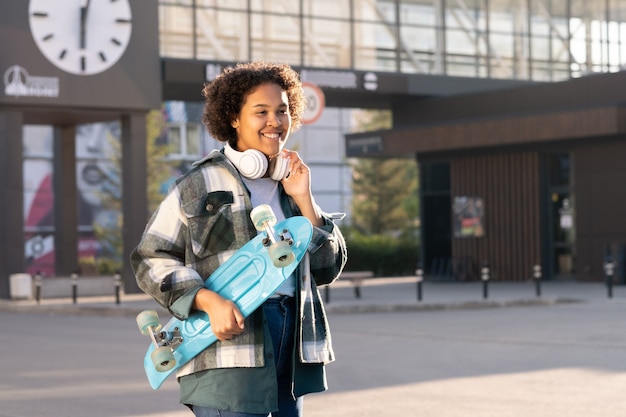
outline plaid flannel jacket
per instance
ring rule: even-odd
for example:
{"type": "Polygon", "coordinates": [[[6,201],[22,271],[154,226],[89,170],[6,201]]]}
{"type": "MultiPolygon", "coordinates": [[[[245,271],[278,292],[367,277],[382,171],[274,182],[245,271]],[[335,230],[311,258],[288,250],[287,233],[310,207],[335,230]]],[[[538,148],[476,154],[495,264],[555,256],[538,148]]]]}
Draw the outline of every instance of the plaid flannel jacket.
{"type": "MultiPolygon", "coordinates": [[[[130,256],[138,286],[179,319],[187,319],[196,293],[202,287],[205,279],[242,246],[258,234],[249,217],[252,208],[249,193],[235,169],[219,150],[214,150],[203,159],[194,163],[192,169],[176,181],[148,223],[141,240],[130,256]]],[[[331,215],[323,214],[325,226],[314,228],[313,238],[308,250],[308,255],[297,270],[300,313],[298,325],[299,359],[302,363],[327,363],[334,360],[328,324],[317,286],[331,283],[338,277],[346,261],[346,249],[345,242],[331,215]]],[[[235,367],[264,367],[263,340],[264,329],[262,308],[246,319],[244,332],[231,340],[213,344],[179,371],[178,377],[207,369],[235,367]]],[[[286,217],[300,214],[295,203],[283,192],[281,186],[281,205],[286,217]]]]}

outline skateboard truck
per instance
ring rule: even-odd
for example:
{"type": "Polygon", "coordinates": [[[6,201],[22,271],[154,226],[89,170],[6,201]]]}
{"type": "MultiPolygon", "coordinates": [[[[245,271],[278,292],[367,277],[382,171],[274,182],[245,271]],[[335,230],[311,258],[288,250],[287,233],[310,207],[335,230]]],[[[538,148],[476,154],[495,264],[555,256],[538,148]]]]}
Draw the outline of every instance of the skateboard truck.
{"type": "Polygon", "coordinates": [[[176,327],[170,331],[162,331],[162,326],[159,320],[157,312],[153,310],[145,310],[140,313],[136,319],[138,325],[141,333],[150,337],[156,349],[151,353],[151,358],[156,370],[163,372],[173,368],[177,364],[173,354],[173,349],[182,343],[183,339],[180,333],[180,329],[176,327]]]}
{"type": "Polygon", "coordinates": [[[292,263],[295,259],[295,255],[291,247],[293,244],[293,238],[287,229],[283,229],[278,235],[273,229],[277,219],[269,205],[261,205],[256,207],[252,210],[250,215],[251,219],[254,224],[256,229],[261,232],[265,232],[266,236],[263,240],[263,245],[268,248],[268,253],[274,265],[279,268],[283,268],[292,263]]]}

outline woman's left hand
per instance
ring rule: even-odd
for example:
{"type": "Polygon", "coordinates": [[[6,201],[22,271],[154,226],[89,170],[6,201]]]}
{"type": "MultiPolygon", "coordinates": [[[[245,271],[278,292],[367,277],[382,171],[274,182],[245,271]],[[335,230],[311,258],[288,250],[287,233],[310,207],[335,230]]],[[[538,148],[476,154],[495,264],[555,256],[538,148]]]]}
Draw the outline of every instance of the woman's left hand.
{"type": "Polygon", "coordinates": [[[311,191],[310,168],[304,163],[299,155],[296,151],[282,150],[282,156],[289,158],[289,176],[281,181],[286,193],[290,196],[295,199],[299,197],[310,197],[311,191]]]}
{"type": "Polygon", "coordinates": [[[321,215],[318,211],[311,192],[311,177],[309,168],[295,151],[283,150],[283,156],[289,158],[289,176],[281,181],[287,195],[291,197],[298,206],[303,216],[307,217],[314,226],[320,226],[324,223],[321,215]]]}

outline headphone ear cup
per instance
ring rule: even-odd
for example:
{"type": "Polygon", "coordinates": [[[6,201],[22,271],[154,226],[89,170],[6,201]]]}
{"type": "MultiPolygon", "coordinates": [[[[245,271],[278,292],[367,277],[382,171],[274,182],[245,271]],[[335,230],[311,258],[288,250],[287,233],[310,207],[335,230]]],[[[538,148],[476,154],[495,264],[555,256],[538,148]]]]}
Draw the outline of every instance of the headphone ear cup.
{"type": "Polygon", "coordinates": [[[235,150],[227,144],[225,147],[225,154],[245,178],[256,179],[262,177],[267,172],[268,164],[267,158],[265,156],[262,152],[252,149],[241,152],[235,150]]]}
{"type": "Polygon", "coordinates": [[[279,155],[270,162],[270,177],[276,181],[280,181],[285,178],[289,175],[289,159],[279,155]]]}
{"type": "Polygon", "coordinates": [[[248,178],[252,179],[256,179],[262,177],[267,171],[268,164],[267,159],[262,153],[256,150],[251,149],[243,152],[239,161],[239,168],[242,174],[248,178]]]}

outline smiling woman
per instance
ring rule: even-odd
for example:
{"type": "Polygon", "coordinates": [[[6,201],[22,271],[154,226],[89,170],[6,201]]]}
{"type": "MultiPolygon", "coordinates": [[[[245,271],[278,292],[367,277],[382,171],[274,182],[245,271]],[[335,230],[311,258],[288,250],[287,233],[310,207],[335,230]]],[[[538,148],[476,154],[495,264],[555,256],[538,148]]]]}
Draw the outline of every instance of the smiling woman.
{"type": "MultiPolygon", "coordinates": [[[[191,170],[177,180],[153,216],[131,259],[139,287],[181,320],[186,320],[195,309],[208,315],[212,331],[218,340],[181,368],[177,373],[180,383],[180,401],[190,407],[197,416],[249,416],[298,417],[302,415],[302,395],[326,390],[325,365],[334,360],[328,324],[317,286],[328,284],[337,279],[346,261],[345,241],[332,216],[325,214],[316,203],[311,192],[311,172],[297,152],[283,148],[291,133],[300,127],[306,100],[298,74],[287,65],[254,62],[227,68],[203,89],[205,100],[203,120],[210,134],[225,145],[194,164],[191,170]],[[314,226],[311,247],[316,246],[263,305],[250,315],[244,315],[236,301],[210,289],[219,279],[219,266],[239,255],[239,249],[258,234],[250,220],[250,211],[262,205],[268,205],[279,220],[302,215],[314,226]]],[[[257,279],[270,278],[269,271],[257,279]]]]}

